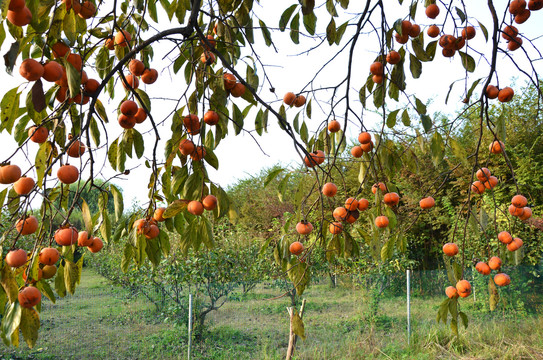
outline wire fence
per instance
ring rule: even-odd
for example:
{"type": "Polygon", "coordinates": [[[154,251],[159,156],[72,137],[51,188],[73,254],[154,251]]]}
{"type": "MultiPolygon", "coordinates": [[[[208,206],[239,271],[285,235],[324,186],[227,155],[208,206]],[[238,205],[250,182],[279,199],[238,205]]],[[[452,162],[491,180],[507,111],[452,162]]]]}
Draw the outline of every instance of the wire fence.
{"type": "MultiPolygon", "coordinates": [[[[40,336],[35,349],[29,349],[22,341],[19,350],[0,345],[0,359],[187,359],[188,334],[188,311],[181,311],[173,301],[160,309],[149,300],[149,296],[165,296],[149,287],[146,295],[114,286],[89,269],[84,269],[82,282],[75,294],[58,300],[54,305],[46,299],[42,303],[40,336]]],[[[304,318],[308,340],[299,346],[308,348],[338,345],[350,337],[380,328],[399,334],[395,341],[407,343],[406,273],[396,273],[373,277],[335,276],[312,279],[312,284],[302,296],[307,299],[304,318]],[[344,334],[341,341],[335,334],[344,334]]],[[[249,292],[243,293],[241,287],[235,287],[218,310],[210,311],[205,320],[201,339],[195,339],[192,354],[194,359],[229,359],[233,358],[268,359],[280,358],[287,345],[289,322],[286,306],[291,306],[292,299],[284,293],[284,282],[279,280],[260,283],[249,292]]],[[[504,268],[511,278],[511,285],[500,290],[500,300],[497,311],[491,312],[489,308],[488,278],[476,273],[467,272],[465,276],[473,285],[473,295],[461,301],[463,309],[474,320],[491,317],[502,319],[542,316],[543,312],[543,266],[527,267],[504,268]]],[[[435,316],[448,281],[445,271],[411,271],[411,327],[415,338],[437,326],[435,316]]],[[[194,294],[195,315],[206,300],[202,294],[194,294]]],[[[188,309],[189,294],[183,294],[183,304],[188,309]]]]}

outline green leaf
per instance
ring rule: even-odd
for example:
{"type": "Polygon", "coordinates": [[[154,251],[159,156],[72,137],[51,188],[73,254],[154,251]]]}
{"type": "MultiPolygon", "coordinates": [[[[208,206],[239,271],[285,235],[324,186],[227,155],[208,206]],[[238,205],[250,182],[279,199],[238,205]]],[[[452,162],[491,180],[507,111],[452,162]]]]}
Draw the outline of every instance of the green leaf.
{"type": "Polygon", "coordinates": [[[11,269],[5,262],[1,270],[0,277],[0,282],[11,304],[17,300],[19,291],[18,290],[18,285],[11,269]]]}
{"type": "Polygon", "coordinates": [[[459,312],[458,314],[460,317],[463,325],[466,330],[468,326],[468,318],[466,314],[462,312],[459,312]]]}
{"type": "Polygon", "coordinates": [[[235,103],[233,103],[232,106],[232,114],[233,118],[232,119],[235,132],[235,135],[238,135],[241,131],[243,129],[244,119],[243,115],[241,111],[235,103]]]}
{"type": "Polygon", "coordinates": [[[300,20],[300,16],[298,12],[293,18],[290,25],[290,37],[294,44],[299,44],[299,36],[300,32],[299,30],[300,20]]]}
{"type": "Polygon", "coordinates": [[[44,296],[46,296],[52,303],[56,303],[56,297],[51,287],[48,282],[44,281],[37,281],[36,286],[44,296]]]}
{"type": "Polygon", "coordinates": [[[440,308],[439,308],[436,320],[438,322],[443,321],[446,325],[447,319],[448,309],[450,300],[451,299],[447,298],[440,304],[440,308]]]}
{"type": "Polygon", "coordinates": [[[107,123],[109,122],[108,118],[107,113],[103,104],[99,99],[97,99],[95,105],[95,109],[101,120],[107,123]]]}
{"type": "Polygon", "coordinates": [[[389,113],[386,121],[387,127],[392,128],[395,126],[396,122],[397,114],[399,113],[399,109],[398,109],[389,113]]]}
{"type": "Polygon", "coordinates": [[[426,133],[428,133],[432,127],[432,122],[431,118],[427,115],[425,114],[421,114],[420,116],[421,122],[426,133]]]}
{"type": "Polygon", "coordinates": [[[455,8],[455,9],[461,21],[461,23],[464,23],[466,20],[466,16],[463,11],[460,8],[456,7],[455,8]]]}
{"type": "Polygon", "coordinates": [[[313,11],[312,12],[308,14],[303,16],[303,20],[304,26],[307,31],[310,35],[315,35],[317,18],[313,11]]]}
{"type": "Polygon", "coordinates": [[[35,309],[31,308],[23,308],[22,313],[20,325],[20,329],[25,340],[29,348],[32,349],[36,343],[38,337],[38,333],[40,326],[40,322],[39,315],[35,309]]]}
{"type": "Polygon", "coordinates": [[[10,135],[15,121],[19,116],[19,111],[20,93],[17,91],[18,87],[12,89],[5,93],[0,104],[0,112],[1,120],[0,131],[6,129],[10,135]]]}
{"type": "Polygon", "coordinates": [[[486,41],[488,42],[488,30],[486,28],[482,23],[478,22],[479,25],[484,35],[486,41]]]}
{"type": "Polygon", "coordinates": [[[418,79],[420,76],[422,72],[422,65],[421,61],[414,56],[415,55],[410,54],[410,70],[413,77],[413,78],[418,79]]]}
{"type": "Polygon", "coordinates": [[[332,17],[326,29],[326,37],[328,41],[329,45],[330,45],[334,44],[335,40],[336,32],[336,26],[334,18],[332,17]]]}
{"type": "Polygon", "coordinates": [[[61,298],[66,296],[66,289],[64,275],[64,264],[63,266],[61,262],[61,265],[59,265],[55,279],[55,289],[57,293],[61,298]]]}
{"type": "Polygon", "coordinates": [[[338,46],[346,30],[348,25],[348,21],[338,27],[336,31],[335,42],[338,46]]]}
{"type": "Polygon", "coordinates": [[[460,51],[458,52],[460,55],[463,67],[469,72],[474,72],[476,64],[475,65],[475,61],[472,56],[471,56],[465,52],[460,51]]]}
{"type": "Polygon", "coordinates": [[[110,186],[110,190],[113,196],[114,201],[115,217],[118,222],[121,218],[124,210],[124,206],[122,193],[117,187],[112,184],[110,186]]]}
{"type": "Polygon", "coordinates": [[[445,145],[442,137],[440,133],[436,131],[432,137],[430,149],[431,149],[432,159],[434,166],[437,166],[443,159],[444,155],[445,145]]]}
{"type": "Polygon", "coordinates": [[[282,168],[278,168],[268,173],[263,184],[264,188],[265,187],[272,181],[281,173],[285,170],[282,168]]]}
{"type": "Polygon", "coordinates": [[[282,33],[285,30],[288,23],[294,11],[297,8],[298,4],[294,4],[285,10],[281,16],[279,23],[279,28],[282,33]]]}
{"type": "Polygon", "coordinates": [[[67,76],[68,86],[70,93],[70,97],[75,97],[76,95],[81,93],[81,73],[70,63],[66,61],[65,64],[66,74],[67,76]]]}
{"type": "Polygon", "coordinates": [[[12,334],[17,330],[20,325],[21,321],[22,313],[22,308],[17,300],[13,303],[9,304],[7,310],[2,318],[2,324],[1,322],[2,329],[2,333],[6,338],[11,338],[12,334]]]}
{"type": "Polygon", "coordinates": [[[410,126],[411,122],[410,121],[409,113],[404,108],[404,111],[402,113],[402,122],[404,126],[410,126]]]}
{"type": "Polygon", "coordinates": [[[266,46],[268,46],[269,47],[272,43],[271,34],[266,25],[263,21],[259,19],[259,23],[262,33],[266,46]]]}
{"type": "Polygon", "coordinates": [[[449,142],[449,143],[453,152],[454,156],[460,160],[464,165],[468,166],[468,161],[465,147],[458,143],[455,139],[451,138],[450,137],[449,142]]]}
{"type": "Polygon", "coordinates": [[[64,265],[64,282],[66,290],[72,295],[75,293],[75,288],[77,283],[79,283],[81,274],[81,267],[78,265],[80,262],[82,266],[82,259],[80,259],[77,264],[69,261],[65,260],[64,265]]]}

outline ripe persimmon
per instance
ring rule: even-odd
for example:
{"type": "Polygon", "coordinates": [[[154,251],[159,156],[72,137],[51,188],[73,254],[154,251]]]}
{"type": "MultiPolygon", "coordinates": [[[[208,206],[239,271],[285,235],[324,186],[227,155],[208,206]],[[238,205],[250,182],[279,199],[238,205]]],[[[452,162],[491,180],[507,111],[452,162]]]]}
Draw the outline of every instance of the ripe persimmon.
{"type": "Polygon", "coordinates": [[[67,56],[67,60],[77,71],[81,71],[82,69],[83,64],[81,56],[78,54],[71,53],[67,56]]]}
{"type": "Polygon", "coordinates": [[[522,195],[518,194],[514,196],[513,196],[511,200],[511,204],[516,207],[519,208],[521,208],[526,207],[527,203],[527,198],[522,195]]]}
{"type": "Polygon", "coordinates": [[[314,167],[315,165],[319,165],[323,163],[325,160],[325,155],[323,151],[322,150],[318,150],[309,154],[309,158],[307,155],[304,159],[304,163],[309,167],[314,167]]]}
{"type": "Polygon", "coordinates": [[[125,129],[131,129],[135,126],[136,122],[136,120],[135,116],[129,116],[122,114],[118,117],[118,122],[121,127],[125,129]]]}
{"type": "Polygon", "coordinates": [[[355,222],[359,217],[359,211],[355,209],[356,210],[350,211],[348,211],[347,216],[345,220],[346,222],[351,224],[355,222]]]}
{"type": "Polygon", "coordinates": [[[489,99],[493,99],[497,98],[499,93],[499,90],[496,86],[492,85],[488,85],[486,89],[486,95],[489,99]]]}
{"type": "Polygon", "coordinates": [[[426,7],[425,13],[428,18],[434,19],[439,15],[440,11],[439,7],[435,4],[431,4],[426,7]]]}
{"type": "Polygon", "coordinates": [[[471,284],[466,280],[461,280],[457,282],[456,287],[457,290],[460,297],[466,297],[470,295],[471,293],[471,284]]]}
{"type": "Polygon", "coordinates": [[[485,187],[483,183],[481,181],[477,180],[478,181],[473,182],[471,186],[471,191],[476,194],[480,194],[484,193],[485,189],[485,187]]]}
{"type": "Polygon", "coordinates": [[[237,98],[242,97],[244,94],[246,90],[246,86],[241,83],[236,83],[231,89],[230,91],[231,95],[237,98]]]}
{"type": "Polygon", "coordinates": [[[511,25],[507,25],[503,30],[502,34],[502,38],[503,38],[508,41],[510,41],[517,37],[519,33],[518,29],[515,26],[511,25]]]}
{"type": "Polygon", "coordinates": [[[493,270],[497,270],[501,267],[502,263],[501,259],[499,257],[493,256],[495,257],[491,257],[488,262],[489,267],[493,270]]]}
{"type": "Polygon", "coordinates": [[[17,26],[22,27],[27,25],[31,23],[32,18],[32,14],[29,8],[25,6],[24,7],[16,11],[8,10],[7,13],[6,19],[14,25],[17,26]]]}
{"type": "Polygon", "coordinates": [[[41,293],[36,287],[32,286],[29,286],[24,288],[19,292],[18,297],[19,303],[21,307],[26,308],[31,308],[36,305],[41,301],[41,293]]]}
{"type": "Polygon", "coordinates": [[[84,91],[89,95],[93,95],[98,89],[100,85],[100,84],[97,80],[93,79],[89,79],[85,84],[84,87],[84,91]]]}
{"type": "MultiPolygon", "coordinates": [[[[125,90],[138,89],[139,85],[139,79],[135,76],[131,74],[126,74],[125,76],[124,74],[124,79],[121,78],[122,84],[125,89],[125,90]]],[[[142,82],[143,80],[143,75],[142,77],[142,82]]]]}
{"type": "Polygon", "coordinates": [[[427,32],[428,36],[432,38],[435,38],[439,36],[440,30],[438,26],[436,25],[432,25],[428,28],[427,32]]]}
{"type": "Polygon", "coordinates": [[[64,71],[63,67],[58,63],[54,61],[47,61],[43,66],[44,71],[43,72],[43,76],[42,74],[43,79],[49,82],[55,82],[59,80],[63,77],[64,71]]]}
{"type": "Polygon", "coordinates": [[[217,206],[218,202],[217,198],[213,195],[209,194],[202,199],[202,204],[205,210],[210,211],[214,210],[217,206]]]}
{"type": "Polygon", "coordinates": [[[81,8],[78,14],[81,18],[85,19],[89,19],[94,16],[96,12],[96,8],[94,4],[90,1],[86,1],[81,4],[81,8]]]}
{"type": "Polygon", "coordinates": [[[482,182],[488,181],[491,175],[491,173],[489,169],[485,167],[478,169],[475,176],[482,182]]]}
{"type": "Polygon", "coordinates": [[[125,30],[120,30],[115,36],[115,44],[122,47],[127,47],[130,42],[132,38],[130,33],[129,32],[125,30]]]}
{"type": "Polygon", "coordinates": [[[488,264],[484,262],[478,262],[475,267],[478,272],[483,275],[489,275],[491,272],[491,270],[488,264]]]}
{"type": "Polygon", "coordinates": [[[313,225],[310,222],[304,221],[300,221],[296,226],[296,230],[299,234],[304,235],[310,234],[313,229],[313,225]]]}
{"type": "Polygon", "coordinates": [[[375,62],[370,65],[370,72],[374,75],[383,75],[384,71],[384,67],[382,63],[380,62],[375,62]]]}
{"type": "Polygon", "coordinates": [[[386,59],[387,63],[394,65],[400,62],[401,58],[399,52],[395,51],[391,51],[387,54],[386,59]]]}
{"type": "Polygon", "coordinates": [[[518,216],[519,219],[524,221],[525,220],[529,219],[532,215],[532,211],[531,208],[527,207],[523,207],[525,208],[522,208],[522,213],[519,215],[518,216]]]}
{"type": "Polygon", "coordinates": [[[424,198],[421,200],[420,200],[419,204],[422,209],[428,209],[432,208],[435,204],[435,201],[432,196],[424,198]]]}
{"type": "Polygon", "coordinates": [[[374,75],[372,76],[372,80],[374,83],[381,84],[383,82],[384,78],[384,76],[382,75],[374,75]]]}
{"type": "Polygon", "coordinates": [[[504,144],[503,142],[494,140],[489,146],[489,151],[494,154],[498,154],[502,152],[505,148],[504,144]]]}
{"type": "Polygon", "coordinates": [[[375,218],[375,225],[379,228],[385,228],[389,225],[389,221],[387,216],[379,216],[375,218]]]}
{"type": "Polygon", "coordinates": [[[165,207],[160,207],[156,208],[153,215],[153,219],[157,221],[158,222],[162,222],[166,220],[163,216],[163,214],[166,209],[165,207]]]}
{"type": "Polygon", "coordinates": [[[373,143],[371,140],[369,143],[365,144],[361,144],[360,146],[363,152],[368,153],[373,149],[373,143]]]}
{"type": "Polygon", "coordinates": [[[353,157],[358,158],[362,157],[363,153],[364,153],[361,147],[362,146],[355,146],[351,148],[351,153],[353,157]]]}
{"type": "Polygon", "coordinates": [[[360,144],[367,144],[371,142],[371,134],[370,134],[367,132],[361,132],[358,137],[358,142],[359,140],[360,144]]]}
{"type": "Polygon", "coordinates": [[[503,273],[499,273],[494,276],[494,283],[498,286],[504,286],[509,285],[511,281],[509,276],[507,274],[503,273]]]}
{"type": "Polygon", "coordinates": [[[322,191],[323,194],[328,197],[332,197],[336,195],[337,191],[337,187],[334,183],[328,182],[323,186],[322,191]]]}
{"type": "Polygon", "coordinates": [[[21,249],[16,249],[18,250],[12,250],[7,253],[5,260],[6,264],[11,267],[17,268],[23,266],[27,261],[27,254],[25,250],[21,249]]]}
{"type": "Polygon", "coordinates": [[[200,146],[196,146],[194,151],[190,154],[191,159],[194,161],[199,161],[203,159],[206,155],[206,151],[204,146],[198,145],[200,146]]]}
{"type": "Polygon", "coordinates": [[[204,210],[203,204],[201,202],[197,201],[190,201],[187,208],[188,212],[194,215],[198,216],[203,214],[204,210]]]}
{"type": "Polygon", "coordinates": [[[20,10],[26,6],[25,0],[10,0],[9,3],[8,9],[12,11],[15,11],[20,10]]]}
{"type": "Polygon", "coordinates": [[[147,118],[147,114],[144,108],[138,108],[138,109],[135,115],[134,116],[135,122],[138,124],[143,123],[147,118]]]}
{"type": "Polygon", "coordinates": [[[29,177],[22,177],[14,183],[13,186],[14,191],[19,195],[28,195],[34,187],[35,183],[34,179],[33,179],[29,177]]]}
{"type": "Polygon", "coordinates": [[[54,238],[57,244],[61,246],[70,246],[77,243],[78,241],[79,234],[77,230],[73,227],[69,227],[65,228],[61,228],[55,231],[54,238]]]}
{"type": "Polygon", "coordinates": [[[488,189],[493,189],[496,185],[497,187],[498,181],[497,177],[494,176],[490,176],[489,180],[485,182],[483,182],[483,185],[488,189]]]}
{"type": "Polygon", "coordinates": [[[224,86],[226,90],[230,90],[236,85],[237,81],[236,77],[232,74],[228,73],[224,73],[226,74],[223,74],[223,80],[224,86]]]}
{"type": "Polygon", "coordinates": [[[515,205],[510,205],[508,209],[509,213],[513,216],[519,216],[523,214],[524,208],[520,208],[513,206],[515,205]]]}
{"type": "Polygon", "coordinates": [[[284,95],[283,100],[283,101],[286,105],[291,106],[293,105],[295,100],[296,96],[293,92],[288,92],[284,95]]]}
{"type": "Polygon", "coordinates": [[[201,62],[208,65],[211,65],[215,63],[216,59],[215,55],[212,52],[208,51],[204,51],[201,56],[201,62]]]}
{"type": "Polygon", "coordinates": [[[129,116],[133,116],[137,113],[138,107],[137,103],[131,100],[126,100],[121,103],[120,108],[120,112],[125,115],[129,116]]]}
{"type": "Polygon", "coordinates": [[[498,94],[498,100],[501,102],[508,102],[512,100],[514,96],[514,91],[513,89],[509,87],[504,87],[506,88],[501,89],[498,94]]]}
{"type": "Polygon", "coordinates": [[[363,198],[362,198],[358,200],[358,210],[360,211],[364,211],[368,209],[369,205],[369,201],[367,199],[363,198]]]}
{"type": "Polygon", "coordinates": [[[294,101],[294,106],[297,107],[301,107],[306,104],[306,99],[304,95],[297,95],[294,101]]]}
{"type": "Polygon", "coordinates": [[[400,197],[399,196],[396,192],[391,192],[384,195],[383,200],[386,205],[391,207],[396,206],[399,202],[400,197]]]}
{"type": "Polygon", "coordinates": [[[512,15],[516,15],[518,14],[526,8],[526,4],[527,5],[525,0],[512,0],[509,5],[509,11],[512,15]]]}
{"type": "Polygon", "coordinates": [[[44,66],[34,59],[29,58],[24,60],[21,64],[19,68],[19,72],[22,77],[29,81],[35,81],[41,78],[44,73],[44,66]]]}
{"type": "Polygon", "coordinates": [[[528,5],[528,9],[532,11],[534,11],[541,10],[543,7],[543,0],[529,0],[528,5]]]}
{"type": "Polygon", "coordinates": [[[86,247],[92,244],[93,238],[90,236],[89,235],[87,231],[80,231],[78,234],[77,245],[81,247],[86,247]]]}
{"type": "Polygon", "coordinates": [[[32,277],[31,276],[31,281],[28,281],[27,277],[28,269],[27,267],[22,273],[22,277],[25,283],[29,283],[34,284],[40,280],[42,279],[43,273],[41,268],[38,268],[38,274],[36,278],[32,277]]]}
{"type": "Polygon", "coordinates": [[[386,193],[387,189],[385,184],[381,182],[374,184],[371,189],[373,194],[376,194],[378,188],[379,189],[380,189],[382,193],[386,193]]]}
{"type": "Polygon", "coordinates": [[[188,156],[193,153],[195,149],[195,145],[194,144],[191,140],[187,139],[183,139],[180,143],[179,148],[180,151],[183,155],[188,156]]]}
{"type": "Polygon", "coordinates": [[[506,231],[503,231],[498,234],[498,239],[501,243],[506,244],[512,243],[513,239],[510,233],[506,231]]]}
{"type": "Polygon", "coordinates": [[[27,235],[35,233],[37,231],[39,223],[36,217],[31,215],[31,216],[26,217],[22,218],[17,222],[16,227],[17,231],[22,235],[27,235]]]}
{"type": "Polygon", "coordinates": [[[0,184],[11,184],[15,182],[20,179],[21,175],[21,169],[16,165],[5,165],[0,167],[0,184]]]}
{"type": "Polygon", "coordinates": [[[520,37],[515,37],[514,39],[509,42],[508,41],[507,47],[509,51],[514,51],[518,49],[522,46],[523,42],[522,38],[520,37]]]}
{"type": "Polygon", "coordinates": [[[79,140],[75,140],[69,147],[67,151],[68,156],[76,158],[78,158],[85,152],[86,148],[84,144],[80,141],[79,140]]]}
{"type": "Polygon", "coordinates": [[[353,211],[357,209],[358,209],[358,202],[355,198],[351,197],[350,197],[346,199],[344,208],[345,207],[348,211],[353,211]]]}
{"type": "Polygon", "coordinates": [[[42,126],[33,126],[29,128],[28,133],[30,140],[36,143],[44,143],[47,139],[49,134],[49,130],[46,127],[42,126]]]}
{"type": "MultiPolygon", "coordinates": [[[[103,242],[100,238],[96,237],[95,236],[92,240],[92,242],[88,247],[87,245],[87,249],[93,253],[96,253],[100,251],[103,247],[103,242]]],[[[155,226],[156,228],[156,225],[151,225],[151,227],[155,226]]]]}
{"type": "Polygon", "coordinates": [[[408,33],[409,36],[413,38],[417,37],[420,34],[421,30],[420,26],[417,24],[413,24],[409,30],[408,33]]]}
{"type": "Polygon", "coordinates": [[[158,71],[155,69],[145,69],[141,77],[142,82],[146,84],[153,84],[158,78],[158,71]]]}
{"type": "Polygon", "coordinates": [[[219,121],[219,116],[217,112],[210,110],[204,114],[204,116],[203,121],[207,124],[212,126],[217,124],[219,121]]]}
{"type": "Polygon", "coordinates": [[[294,241],[296,242],[291,243],[289,247],[289,251],[294,255],[299,255],[303,252],[304,248],[302,243],[298,241],[294,241]]]}
{"type": "Polygon", "coordinates": [[[331,224],[330,222],[329,229],[330,233],[335,234],[339,234],[342,232],[343,228],[343,226],[341,222],[332,222],[331,224]]]}
{"type": "Polygon", "coordinates": [[[461,34],[464,39],[470,40],[474,38],[476,34],[476,31],[474,27],[472,26],[467,26],[462,30],[461,34]]]}
{"type": "Polygon", "coordinates": [[[200,122],[198,116],[194,114],[189,114],[183,118],[183,124],[189,134],[194,135],[199,134],[200,130],[200,122]]]}
{"type": "Polygon", "coordinates": [[[44,265],[54,265],[58,261],[60,257],[60,253],[59,252],[56,248],[48,247],[42,249],[39,254],[39,262],[44,265]]]}
{"type": "Polygon", "coordinates": [[[337,132],[341,130],[341,126],[338,120],[333,120],[329,122],[328,126],[328,130],[332,133],[333,133],[337,132]]]}
{"type": "Polygon", "coordinates": [[[333,214],[333,218],[337,221],[344,221],[346,218],[348,214],[348,210],[343,207],[338,207],[334,209],[333,214]]]}
{"type": "Polygon", "coordinates": [[[74,183],[78,180],[79,176],[79,171],[76,167],[72,165],[67,164],[60,167],[57,172],[57,176],[60,181],[65,184],[70,184],[74,183]]]}
{"type": "Polygon", "coordinates": [[[458,292],[456,288],[452,286],[448,286],[445,290],[445,292],[448,298],[452,299],[453,298],[458,298],[459,296],[458,292]]]}
{"type": "Polygon", "coordinates": [[[512,252],[513,252],[521,248],[523,244],[523,243],[522,239],[518,238],[514,238],[508,245],[507,243],[507,249],[512,252]]]}
{"type": "Polygon", "coordinates": [[[443,250],[444,254],[450,257],[454,256],[458,254],[459,250],[458,246],[454,243],[445,243],[447,244],[443,245],[443,250]]]}
{"type": "Polygon", "coordinates": [[[129,71],[135,76],[140,76],[144,73],[145,69],[145,66],[143,62],[137,59],[132,59],[129,63],[129,71]]]}

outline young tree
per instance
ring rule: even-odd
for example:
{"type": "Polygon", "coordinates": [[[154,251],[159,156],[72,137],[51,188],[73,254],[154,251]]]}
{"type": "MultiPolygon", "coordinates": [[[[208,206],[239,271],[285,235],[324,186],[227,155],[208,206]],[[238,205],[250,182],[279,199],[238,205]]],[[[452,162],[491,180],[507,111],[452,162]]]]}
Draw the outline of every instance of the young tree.
{"type": "MultiPolygon", "coordinates": [[[[121,1],[117,2],[6,0],[2,3],[2,36],[7,29],[13,42],[5,48],[6,71],[19,70],[20,85],[4,93],[1,102],[1,130],[19,144],[2,159],[0,183],[15,185],[0,192],[0,203],[8,208],[13,225],[5,232],[2,269],[0,305],[7,303],[2,320],[2,339],[8,344],[18,344],[19,328],[30,347],[35,344],[39,325],[38,311],[42,293],[53,300],[54,295],[47,282],[39,277],[39,270],[60,262],[54,283],[58,295],[73,292],[79,279],[84,246],[94,253],[105,243],[125,239],[123,266],[149,261],[155,266],[169,249],[169,238],[160,228],[164,225],[181,236],[181,252],[213,246],[213,225],[204,211],[212,211],[214,217],[236,216],[222,187],[208,175],[208,167],[218,168],[218,149],[223,139],[245,133],[254,137],[266,135],[269,121],[273,118],[314,176],[295,192],[297,229],[305,245],[288,237],[274,243],[276,258],[301,295],[310,278],[312,249],[323,246],[331,256],[354,256],[359,250],[359,237],[372,239],[372,250],[385,258],[406,247],[402,233],[434,206],[443,182],[454,168],[436,173],[433,182],[421,185],[421,198],[409,204],[413,218],[397,217],[399,197],[396,188],[398,170],[405,166],[416,170],[418,161],[411,150],[415,146],[430,152],[434,166],[442,164],[448,149],[472,170],[464,204],[453,227],[452,237],[457,244],[447,245],[445,253],[451,257],[466,246],[466,225],[476,221],[477,194],[498,185],[491,172],[484,169],[487,156],[503,157],[515,183],[514,171],[508,158],[504,119],[491,117],[488,110],[492,101],[509,102],[515,95],[501,71],[511,69],[525,76],[540,96],[535,58],[540,57],[536,40],[540,34],[527,28],[543,4],[540,0],[514,0],[509,3],[448,1],[403,2],[328,0],[316,5],[315,0],[302,0],[287,7],[278,18],[270,18],[269,4],[245,0],[121,1]],[[432,119],[420,94],[421,84],[417,83],[423,71],[432,73],[433,81],[460,68],[462,79],[449,85],[462,84],[462,92],[451,92],[444,103],[459,95],[466,113],[478,108],[477,148],[469,154],[452,136],[452,131],[465,120],[464,114],[441,123],[432,119]],[[144,162],[149,174],[147,211],[118,222],[114,231],[106,191],[100,193],[98,213],[92,215],[86,202],[80,200],[83,189],[95,186],[95,179],[128,178],[133,164],[144,162]],[[309,83],[292,85],[279,105],[264,89],[275,91],[269,67],[263,56],[264,46],[275,49],[288,29],[293,48],[299,48],[318,64],[309,83]],[[358,192],[345,194],[344,168],[335,161],[347,146],[346,129],[356,129],[360,143],[350,151],[359,163],[358,192]],[[362,233],[353,224],[370,203],[357,200],[357,195],[374,184],[375,201],[366,213],[374,226],[362,233]],[[86,233],[78,240],[77,230],[70,226],[70,216],[76,207],[81,207],[86,233]],[[165,96],[151,84],[173,72],[169,93],[165,96]],[[20,237],[32,235],[36,238],[28,259],[25,249],[18,249],[20,237]],[[164,64],[154,57],[158,46],[168,48],[169,64],[164,64]],[[110,99],[116,99],[118,127],[104,105],[110,99]],[[39,218],[26,215],[40,197],[42,201],[39,218]],[[61,214],[65,220],[60,229],[53,228],[50,219],[61,214]],[[368,123],[372,113],[379,115],[379,127],[372,128],[368,123]],[[16,267],[25,267],[26,280],[14,275],[16,267]],[[168,114],[163,119],[154,115],[166,107],[168,114]],[[375,54],[370,64],[365,49],[375,54]],[[141,123],[149,124],[151,130],[143,132],[141,123]],[[167,208],[157,208],[157,202],[167,202],[167,208]],[[46,249],[53,257],[39,256],[46,249]],[[254,117],[254,130],[246,124],[254,117]],[[165,122],[171,131],[160,131],[165,122]]],[[[470,288],[461,271],[469,260],[463,256],[449,264],[451,284],[457,286],[439,312],[446,321],[448,308],[453,316],[451,324],[455,330],[458,316],[456,295],[469,296],[470,288]]],[[[523,221],[532,213],[516,182],[510,213],[523,221]]],[[[496,227],[490,238],[508,242],[510,250],[523,244],[502,232],[516,227],[496,227]]],[[[121,191],[111,184],[117,221],[123,212],[121,191]]],[[[482,271],[498,270],[500,261],[492,258],[482,271]]],[[[504,273],[495,276],[497,285],[506,285],[510,279],[504,273]]]]}

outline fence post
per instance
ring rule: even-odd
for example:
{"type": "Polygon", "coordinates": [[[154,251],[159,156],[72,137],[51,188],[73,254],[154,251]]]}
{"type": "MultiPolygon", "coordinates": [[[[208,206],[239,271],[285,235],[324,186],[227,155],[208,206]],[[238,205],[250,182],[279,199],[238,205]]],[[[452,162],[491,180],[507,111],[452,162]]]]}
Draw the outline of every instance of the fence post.
{"type": "Polygon", "coordinates": [[[192,328],[192,294],[189,294],[189,308],[188,313],[189,311],[188,320],[188,358],[186,359],[190,360],[191,356],[192,328]]]}
{"type": "Polygon", "coordinates": [[[410,335],[411,333],[410,318],[410,278],[411,270],[407,269],[406,273],[407,285],[407,337],[408,347],[410,344],[410,335]]]}

